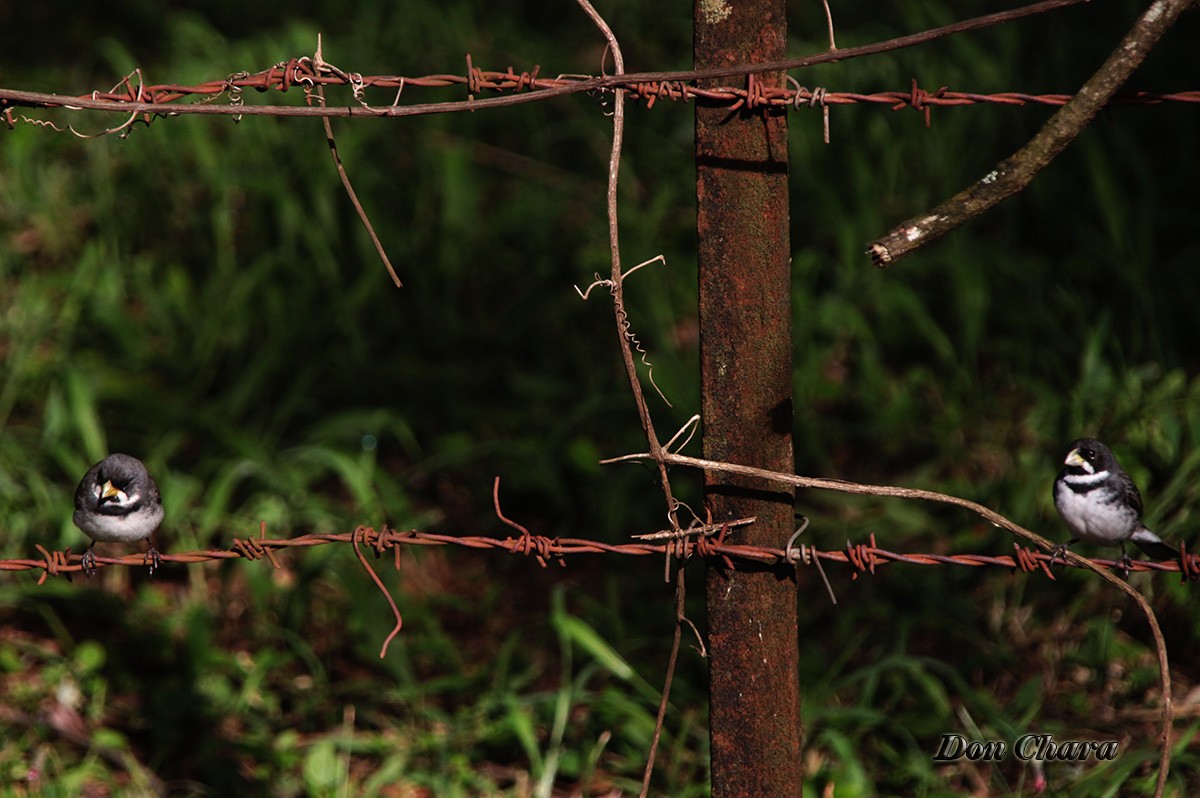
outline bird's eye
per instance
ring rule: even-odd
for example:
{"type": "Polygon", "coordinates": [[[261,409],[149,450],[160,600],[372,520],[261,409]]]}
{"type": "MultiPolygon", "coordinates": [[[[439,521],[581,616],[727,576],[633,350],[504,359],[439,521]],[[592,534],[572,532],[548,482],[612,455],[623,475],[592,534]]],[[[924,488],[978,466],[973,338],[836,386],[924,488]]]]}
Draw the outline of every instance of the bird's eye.
{"type": "Polygon", "coordinates": [[[1090,448],[1084,448],[1081,450],[1081,454],[1085,459],[1090,461],[1094,458],[1095,454],[1094,450],[1090,448]]]}

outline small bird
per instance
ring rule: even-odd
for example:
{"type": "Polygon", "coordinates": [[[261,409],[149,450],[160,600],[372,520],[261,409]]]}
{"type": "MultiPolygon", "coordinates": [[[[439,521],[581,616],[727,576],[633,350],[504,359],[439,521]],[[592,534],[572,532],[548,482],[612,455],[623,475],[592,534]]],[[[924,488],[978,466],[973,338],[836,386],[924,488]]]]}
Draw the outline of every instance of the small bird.
{"type": "Polygon", "coordinates": [[[1060,515],[1075,536],[1069,541],[1054,548],[1051,563],[1071,545],[1081,540],[1100,545],[1120,545],[1122,551],[1121,568],[1128,575],[1130,561],[1125,549],[1125,541],[1131,541],[1145,553],[1156,560],[1166,560],[1178,557],[1179,553],[1142,524],[1143,501],[1137,487],[1106,445],[1093,438],[1082,438],[1071,443],[1064,465],[1053,485],[1054,503],[1060,515]]]}
{"type": "MultiPolygon", "coordinates": [[[[95,557],[93,550],[96,542],[131,542],[149,538],[162,523],[164,513],[158,488],[142,462],[131,456],[117,453],[110,455],[90,468],[76,488],[73,523],[94,541],[83,556],[81,564],[86,575],[91,576],[95,571],[95,557]]],[[[160,556],[151,539],[147,555],[152,575],[161,563],[160,556]]]]}

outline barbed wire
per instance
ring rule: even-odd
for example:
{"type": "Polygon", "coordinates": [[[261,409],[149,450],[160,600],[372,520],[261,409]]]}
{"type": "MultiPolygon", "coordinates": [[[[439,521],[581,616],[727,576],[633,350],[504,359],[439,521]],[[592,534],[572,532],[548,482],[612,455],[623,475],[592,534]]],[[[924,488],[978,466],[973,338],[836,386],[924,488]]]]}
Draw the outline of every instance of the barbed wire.
{"type": "MultiPolygon", "coordinates": [[[[246,106],[243,95],[245,90],[285,92],[302,86],[308,96],[318,87],[349,86],[360,108],[379,114],[402,108],[398,102],[406,90],[464,86],[470,102],[480,93],[516,94],[544,92],[557,95],[564,89],[595,91],[623,88],[627,98],[652,108],[659,100],[697,101],[724,106],[731,110],[771,108],[799,110],[805,108],[860,104],[889,107],[893,110],[911,108],[925,114],[928,125],[931,108],[982,104],[1061,107],[1074,95],[1057,93],[955,91],[944,85],[934,90],[922,89],[915,78],[907,90],[868,92],[839,91],[821,87],[807,88],[789,78],[789,86],[769,86],[757,74],[748,74],[745,86],[700,87],[678,79],[643,80],[636,74],[623,79],[568,74],[542,78],[539,65],[522,72],[486,70],[475,67],[468,53],[465,75],[440,73],[421,76],[360,75],[308,57],[295,57],[255,73],[239,72],[224,78],[186,86],[173,83],[146,85],[138,69],[108,91],[95,91],[85,95],[69,96],[0,89],[0,105],[10,128],[18,122],[12,111],[15,106],[44,108],[65,107],[122,112],[132,105],[139,111],[182,113],[217,110],[211,106],[223,95],[228,95],[229,105],[222,108],[233,115],[261,112],[262,106],[246,106]],[[368,105],[366,89],[395,91],[394,98],[389,105],[368,105]],[[187,97],[204,97],[200,104],[178,104],[187,97]]],[[[1109,105],[1157,105],[1167,103],[1200,103],[1200,89],[1175,92],[1131,92],[1115,97],[1109,105]]]]}
{"type": "MultiPolygon", "coordinates": [[[[1050,565],[1080,567],[1059,557],[1052,564],[1052,555],[1013,543],[1014,554],[944,553],[902,553],[879,547],[872,532],[867,543],[847,543],[844,549],[825,550],[809,545],[780,548],[739,544],[729,539],[738,528],[753,523],[753,519],[740,519],[725,523],[711,523],[685,530],[683,536],[670,530],[651,533],[638,542],[614,543],[580,537],[552,537],[530,534],[500,538],[481,535],[463,535],[359,526],[350,533],[312,533],[290,538],[268,538],[264,522],[258,537],[236,538],[228,548],[161,554],[161,562],[187,564],[235,559],[257,560],[266,558],[276,568],[282,567],[274,553],[287,549],[359,542],[373,550],[377,559],[392,551],[399,567],[399,553],[403,546],[454,546],[534,557],[540,566],[547,568],[552,560],[565,568],[567,557],[590,554],[719,558],[727,568],[736,569],[738,563],[773,566],[811,564],[817,559],[850,565],[856,575],[874,572],[878,565],[893,563],[928,566],[955,565],[971,567],[994,566],[1028,572],[1039,571],[1054,579],[1050,565]]],[[[39,584],[47,578],[79,572],[81,555],[65,550],[50,550],[38,543],[39,558],[0,559],[0,571],[43,571],[39,584]]],[[[1164,562],[1132,560],[1131,571],[1178,572],[1187,580],[1200,578],[1200,555],[1184,552],[1178,561],[1164,562]]],[[[118,557],[95,556],[96,566],[140,567],[148,564],[144,554],[130,554],[118,557]]],[[[1121,567],[1121,560],[1095,559],[1095,563],[1109,569],[1121,567]]]]}
{"type": "MultiPolygon", "coordinates": [[[[838,602],[820,561],[824,560],[850,565],[853,580],[864,574],[875,574],[877,566],[895,563],[928,566],[946,565],[1002,567],[1025,573],[1040,571],[1054,581],[1052,566],[1085,567],[1045,552],[1014,544],[1012,555],[917,553],[900,553],[879,547],[872,532],[867,543],[847,543],[844,550],[821,550],[812,545],[793,545],[793,540],[807,525],[807,520],[784,548],[739,544],[728,541],[737,528],[755,523],[753,518],[697,525],[681,531],[664,530],[639,536],[640,542],[613,543],[583,538],[537,536],[502,514],[497,498],[496,511],[501,521],[523,532],[520,536],[500,538],[478,535],[457,535],[409,530],[398,531],[385,525],[381,531],[362,524],[349,533],[313,533],[291,538],[267,538],[266,522],[261,522],[259,537],[235,538],[228,549],[159,554],[155,564],[168,563],[191,564],[233,559],[267,560],[276,568],[282,567],[274,553],[287,549],[350,543],[361,565],[387,602],[396,621],[383,643],[378,657],[385,658],[390,643],[402,629],[403,618],[391,592],[363,554],[360,545],[372,549],[377,560],[390,550],[396,570],[400,570],[400,552],[404,546],[454,546],[534,557],[543,569],[552,561],[565,568],[568,556],[591,554],[643,556],[660,554],[683,562],[691,558],[718,559],[726,570],[736,570],[739,563],[771,568],[815,566],[834,605],[838,602]]],[[[49,577],[66,576],[82,571],[90,577],[93,568],[103,566],[148,567],[150,554],[130,554],[119,557],[98,557],[85,569],[81,556],[67,550],[51,550],[37,543],[40,558],[17,558],[0,560],[0,571],[42,571],[37,584],[42,585],[49,577]]],[[[1184,551],[1177,562],[1093,560],[1094,564],[1126,574],[1131,571],[1182,572],[1183,582],[1200,578],[1200,556],[1184,551]]]]}

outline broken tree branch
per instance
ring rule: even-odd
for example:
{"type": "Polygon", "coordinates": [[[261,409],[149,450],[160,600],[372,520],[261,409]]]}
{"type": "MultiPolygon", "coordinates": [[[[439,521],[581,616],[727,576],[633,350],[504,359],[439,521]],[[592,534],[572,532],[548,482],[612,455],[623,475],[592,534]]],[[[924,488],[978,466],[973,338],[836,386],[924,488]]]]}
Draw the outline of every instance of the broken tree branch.
{"type": "Polygon", "coordinates": [[[1027,187],[1038,173],[1056,158],[1082,131],[1141,63],[1183,11],[1193,4],[1194,0],[1154,0],[1102,66],[1066,105],[1062,107],[1024,147],[970,186],[930,211],[909,219],[870,244],[867,251],[877,266],[884,267],[989,210],[1003,200],[1027,187]]]}

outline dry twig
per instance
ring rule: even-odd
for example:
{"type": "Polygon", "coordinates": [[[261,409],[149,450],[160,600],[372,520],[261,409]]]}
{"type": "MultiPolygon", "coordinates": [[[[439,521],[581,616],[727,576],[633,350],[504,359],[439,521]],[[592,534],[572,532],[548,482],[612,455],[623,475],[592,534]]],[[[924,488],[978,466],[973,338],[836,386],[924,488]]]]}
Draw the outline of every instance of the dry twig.
{"type": "MultiPolygon", "coordinates": [[[[611,273],[609,289],[613,299],[615,320],[622,359],[641,425],[653,458],[657,461],[661,488],[666,501],[669,524],[673,530],[680,530],[677,514],[678,503],[674,497],[667,469],[661,459],[664,449],[658,439],[636,369],[633,347],[636,341],[630,332],[623,292],[624,273],[622,269],[619,242],[617,192],[624,129],[625,89],[614,88],[613,137],[609,163],[607,205],[610,243],[611,273]]],[[[684,564],[681,560],[676,569],[676,621],[666,677],[661,695],[655,728],[644,771],[641,796],[647,795],[668,703],[681,638],[685,593],[684,564]]],[[[576,0],[602,33],[613,58],[615,78],[624,75],[624,61],[620,46],[610,27],[587,0],[576,0]]]]}
{"type": "MultiPolygon", "coordinates": [[[[327,116],[322,118],[328,146],[336,168],[345,190],[357,214],[364,226],[379,256],[396,287],[404,287],[391,262],[373,226],[354,189],[338,152],[330,120],[327,116]]],[[[319,72],[326,65],[323,56],[320,36],[318,36],[318,44],[315,56],[316,67],[319,72]]],[[[322,84],[315,84],[316,93],[321,107],[325,107],[326,102],[322,84]]]]}

